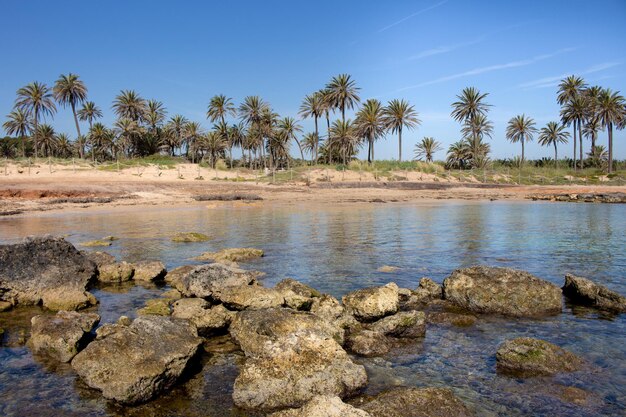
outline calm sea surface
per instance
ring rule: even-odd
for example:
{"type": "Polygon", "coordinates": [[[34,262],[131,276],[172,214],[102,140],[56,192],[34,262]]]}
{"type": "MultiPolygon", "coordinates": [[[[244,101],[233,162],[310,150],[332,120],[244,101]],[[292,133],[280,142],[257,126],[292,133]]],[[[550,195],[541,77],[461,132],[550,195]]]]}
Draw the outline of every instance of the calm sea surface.
{"type": "MultiPolygon", "coordinates": [[[[626,205],[615,205],[520,202],[447,202],[416,204],[371,204],[340,206],[306,205],[287,206],[226,204],[211,208],[203,204],[182,208],[117,210],[101,212],[43,213],[30,218],[0,218],[0,243],[16,242],[29,235],[64,235],[74,244],[110,235],[119,237],[107,251],[123,260],[160,259],[170,268],[190,263],[188,259],[203,252],[232,247],[257,247],[265,250],[266,257],[243,266],[265,272],[264,284],[268,287],[289,276],[337,297],[355,289],[394,281],[403,287],[415,288],[420,277],[427,276],[440,282],[456,268],[478,264],[521,268],[561,286],[566,272],[588,277],[626,295],[626,205]],[[213,237],[209,242],[186,244],[171,243],[171,236],[180,231],[197,231],[213,237]],[[383,264],[401,268],[394,274],[376,272],[383,264]]],[[[449,387],[481,416],[567,416],[626,415],[626,315],[614,317],[567,305],[563,315],[539,320],[527,320],[481,317],[475,326],[465,329],[429,327],[425,338],[395,350],[381,359],[355,359],[366,366],[370,380],[366,394],[374,394],[391,386],[449,387]],[[591,365],[582,372],[546,378],[518,379],[495,374],[495,352],[501,341],[522,335],[549,340],[584,357],[591,365]],[[566,387],[582,388],[587,393],[586,405],[580,406],[563,399],[566,387]]],[[[6,330],[0,346],[0,415],[15,416],[247,416],[232,406],[231,392],[240,356],[236,353],[204,355],[201,369],[170,393],[146,405],[122,409],[103,400],[99,394],[83,386],[68,365],[59,365],[32,356],[26,345],[32,315],[42,313],[38,308],[20,308],[0,315],[0,327],[6,330]]],[[[134,311],[169,287],[130,286],[91,290],[101,302],[96,310],[104,322],[116,321],[120,315],[135,316],[134,311]]]]}

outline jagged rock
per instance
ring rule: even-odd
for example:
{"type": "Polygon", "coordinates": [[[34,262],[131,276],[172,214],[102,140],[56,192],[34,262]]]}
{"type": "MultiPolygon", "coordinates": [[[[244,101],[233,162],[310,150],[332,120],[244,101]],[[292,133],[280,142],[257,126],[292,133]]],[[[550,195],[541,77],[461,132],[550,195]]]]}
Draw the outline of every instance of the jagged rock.
{"type": "Polygon", "coordinates": [[[444,280],[444,294],[446,299],[463,308],[473,312],[482,313],[492,313],[520,317],[529,317],[560,313],[562,309],[562,295],[560,289],[554,285],[538,278],[527,272],[506,268],[476,266],[457,270],[444,280]]]}
{"type": "Polygon", "coordinates": [[[344,308],[337,299],[327,294],[324,294],[314,299],[311,306],[310,311],[316,315],[328,321],[333,321],[341,317],[344,313],[344,308]]]}
{"type": "Polygon", "coordinates": [[[162,262],[158,261],[144,261],[133,264],[134,272],[133,279],[137,281],[159,281],[163,279],[167,273],[165,266],[162,262]]]}
{"type": "Polygon", "coordinates": [[[418,311],[411,311],[409,312],[400,312],[394,315],[386,317],[373,323],[368,326],[370,330],[388,336],[400,338],[409,338],[424,337],[426,329],[425,322],[425,316],[424,312],[418,311]]]}
{"type": "Polygon", "coordinates": [[[265,256],[264,255],[264,251],[259,249],[251,248],[227,248],[229,249],[224,249],[217,252],[206,252],[197,257],[192,258],[197,261],[211,261],[223,263],[234,262],[241,262],[265,256]]]}
{"type": "Polygon", "coordinates": [[[211,307],[206,300],[198,298],[184,298],[174,302],[172,316],[176,318],[188,320],[193,325],[197,328],[198,333],[202,336],[209,336],[224,330],[230,325],[235,313],[228,310],[223,306],[219,305],[211,307]]]}
{"type": "Polygon", "coordinates": [[[468,417],[474,415],[449,389],[437,388],[406,388],[402,387],[389,390],[375,396],[374,399],[364,404],[355,404],[361,409],[369,413],[371,417],[468,417]]]}
{"type": "Polygon", "coordinates": [[[172,239],[173,242],[183,243],[198,242],[202,242],[210,240],[208,236],[201,233],[191,232],[182,232],[176,234],[172,239]]]}
{"type": "Polygon", "coordinates": [[[346,348],[356,354],[367,357],[380,356],[384,355],[389,352],[390,348],[391,348],[389,340],[383,333],[375,331],[362,329],[351,333],[346,338],[346,348]]]}
{"type": "Polygon", "coordinates": [[[88,342],[90,338],[90,333],[100,321],[100,316],[94,313],[80,313],[73,311],[60,311],[55,315],[42,315],[34,316],[31,320],[32,329],[31,332],[31,337],[28,343],[34,353],[48,356],[62,362],[69,362],[88,342]]]}
{"type": "Polygon", "coordinates": [[[259,285],[244,285],[235,287],[225,287],[217,293],[213,293],[213,299],[219,301],[231,310],[263,309],[281,307],[285,302],[284,296],[279,292],[274,289],[266,288],[259,285]]]}
{"type": "Polygon", "coordinates": [[[181,278],[185,276],[198,266],[194,265],[183,265],[172,270],[168,272],[164,279],[166,283],[168,283],[174,287],[175,287],[181,278]]]}
{"type": "Polygon", "coordinates": [[[566,274],[565,279],[565,283],[562,289],[564,294],[571,302],[592,307],[603,310],[620,313],[626,312],[626,297],[608,289],[585,278],[575,276],[570,274],[566,274]]]}
{"type": "Polygon", "coordinates": [[[99,340],[92,342],[72,360],[72,367],[88,386],[100,390],[105,398],[128,404],[135,404],[149,400],[159,393],[170,388],[178,379],[190,360],[196,353],[202,339],[197,336],[195,327],[182,320],[173,321],[169,318],[156,316],[146,316],[135,319],[130,326],[122,328],[99,340]]]}
{"type": "Polygon", "coordinates": [[[99,269],[98,281],[106,283],[119,283],[128,281],[132,279],[134,272],[134,268],[132,264],[123,261],[121,262],[102,265],[99,269]]]}
{"type": "Polygon", "coordinates": [[[298,409],[293,409],[285,410],[270,414],[268,417],[371,417],[368,413],[345,403],[338,397],[326,396],[316,396],[302,407],[298,409]]]}
{"type": "Polygon", "coordinates": [[[321,297],[322,295],[320,292],[309,286],[291,278],[288,278],[283,280],[276,284],[275,289],[279,291],[291,291],[298,295],[306,298],[310,298],[321,297]]]}
{"type": "Polygon", "coordinates": [[[61,306],[65,309],[74,309],[86,307],[95,303],[95,297],[85,291],[96,275],[96,268],[95,264],[79,253],[73,245],[61,238],[44,237],[40,238],[28,238],[23,243],[0,246],[0,300],[9,302],[13,305],[17,304],[36,305],[42,303],[44,307],[51,309],[57,309],[61,306]],[[64,293],[69,295],[70,302],[61,301],[58,296],[64,293]]]}
{"type": "Polygon", "coordinates": [[[104,265],[110,264],[116,262],[116,258],[114,256],[102,251],[81,251],[82,254],[97,265],[98,269],[99,268],[104,265]]]}
{"type": "Polygon", "coordinates": [[[394,283],[389,283],[384,286],[361,289],[350,293],[343,297],[342,301],[346,311],[355,316],[358,320],[367,321],[377,320],[388,315],[396,313],[399,307],[399,301],[398,286],[394,283]]]}
{"type": "Polygon", "coordinates": [[[145,306],[137,311],[137,314],[142,315],[150,315],[169,316],[171,313],[171,307],[170,309],[171,300],[164,298],[158,298],[145,301],[145,306]]]}
{"type": "Polygon", "coordinates": [[[574,354],[546,341],[530,338],[519,338],[506,341],[497,349],[496,357],[497,369],[502,372],[523,376],[548,375],[579,370],[583,364],[583,360],[574,354]]]}
{"type": "Polygon", "coordinates": [[[198,297],[202,298],[217,297],[224,289],[232,287],[239,287],[254,284],[260,273],[253,271],[249,271],[231,266],[215,263],[212,264],[197,266],[177,280],[173,285],[186,297],[198,297]]]}

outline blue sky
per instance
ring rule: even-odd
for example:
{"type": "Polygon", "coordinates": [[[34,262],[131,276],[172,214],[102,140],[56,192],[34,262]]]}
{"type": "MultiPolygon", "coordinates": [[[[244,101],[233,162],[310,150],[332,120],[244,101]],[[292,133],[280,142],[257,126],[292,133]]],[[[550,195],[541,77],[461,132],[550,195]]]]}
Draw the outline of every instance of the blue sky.
{"type": "MultiPolygon", "coordinates": [[[[296,116],[303,96],[322,87],[334,74],[350,73],[361,88],[361,99],[377,98],[384,102],[393,98],[405,98],[413,104],[423,122],[419,128],[404,135],[403,155],[411,156],[414,144],[424,136],[433,136],[446,146],[459,139],[459,125],[450,118],[450,105],[465,86],[472,86],[489,93],[488,102],[493,105],[490,116],[496,126],[492,144],[493,157],[513,157],[519,153],[519,145],[508,143],[503,135],[507,120],[521,112],[536,119],[539,128],[559,116],[555,98],[558,79],[570,74],[582,75],[588,82],[626,92],[626,1],[472,1],[448,0],[396,1],[317,1],[313,2],[245,1],[212,2],[200,1],[15,1],[1,0],[0,33],[0,115],[9,114],[18,88],[34,80],[52,84],[61,73],[78,73],[89,87],[89,97],[105,111],[104,123],[112,123],[114,116],[109,106],[121,89],[135,89],[144,97],[164,101],[170,115],[178,113],[211,127],[204,115],[210,96],[223,93],[239,102],[247,95],[261,95],[282,116],[296,116]]],[[[376,158],[397,158],[397,138],[392,135],[377,143],[376,158]]],[[[61,109],[52,121],[57,131],[75,134],[70,111],[61,109]]],[[[626,131],[615,132],[615,157],[626,159],[626,131]]],[[[527,157],[550,156],[552,151],[533,143],[527,146],[527,157]]],[[[313,129],[312,121],[303,121],[305,132],[313,129]]],[[[606,144],[606,133],[600,133],[600,144],[606,144]]],[[[568,144],[560,153],[572,154],[568,144]]],[[[438,160],[446,157],[443,151],[436,155],[438,160]]]]}

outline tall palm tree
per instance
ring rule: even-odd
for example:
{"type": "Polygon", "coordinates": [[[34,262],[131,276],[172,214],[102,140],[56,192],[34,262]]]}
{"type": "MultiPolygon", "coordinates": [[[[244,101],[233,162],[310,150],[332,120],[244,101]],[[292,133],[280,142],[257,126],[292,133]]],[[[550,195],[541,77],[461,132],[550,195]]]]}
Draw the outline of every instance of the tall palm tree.
{"type": "Polygon", "coordinates": [[[352,109],[360,100],[358,93],[360,89],[356,84],[349,74],[340,74],[340,75],[333,77],[326,86],[326,89],[329,93],[329,98],[333,106],[341,110],[342,119],[345,123],[345,112],[346,108],[352,109]]]}
{"type": "Polygon", "coordinates": [[[229,98],[222,94],[212,97],[208,106],[207,114],[207,118],[213,123],[220,121],[225,125],[225,119],[228,115],[233,117],[237,114],[235,106],[231,98],[229,98]]]}
{"type": "Polygon", "coordinates": [[[479,115],[485,116],[489,109],[490,105],[484,102],[489,93],[482,93],[477,89],[473,87],[467,87],[461,91],[461,95],[457,95],[458,100],[451,105],[453,109],[451,115],[457,122],[464,122],[473,118],[479,115]]]}
{"type": "Polygon", "coordinates": [[[171,117],[167,125],[168,134],[168,145],[170,149],[170,155],[173,156],[175,155],[175,149],[182,146],[185,127],[188,121],[183,115],[178,114],[171,117]]]}
{"type": "Polygon", "coordinates": [[[241,147],[243,153],[243,146],[246,135],[246,129],[243,123],[237,123],[231,125],[228,129],[228,139],[229,155],[231,162],[231,170],[233,166],[233,160],[232,151],[233,147],[241,147]]]}
{"type": "Polygon", "coordinates": [[[116,121],[114,125],[114,132],[117,137],[117,145],[118,150],[122,150],[124,152],[131,147],[132,143],[132,139],[135,135],[139,134],[140,130],[138,124],[134,121],[130,119],[126,118],[121,118],[116,121]]]}
{"type": "Polygon", "coordinates": [[[159,130],[163,123],[165,119],[167,114],[167,110],[162,102],[157,100],[151,99],[146,102],[145,116],[145,120],[149,127],[152,134],[158,136],[159,134],[159,130]]]}
{"type": "Polygon", "coordinates": [[[187,153],[191,153],[192,159],[192,163],[195,163],[195,158],[199,147],[198,143],[204,135],[204,132],[201,126],[198,122],[188,122],[185,127],[185,131],[184,135],[185,139],[184,141],[187,146],[187,153]]]}
{"type": "Polygon", "coordinates": [[[451,115],[453,119],[464,124],[461,130],[465,142],[457,142],[457,144],[465,143],[467,152],[472,156],[463,160],[458,167],[463,167],[470,162],[474,165],[480,165],[486,163],[489,150],[489,145],[483,142],[484,135],[490,137],[493,131],[493,125],[487,118],[487,114],[491,106],[484,101],[489,93],[482,93],[474,87],[467,87],[462,90],[461,94],[457,95],[457,101],[453,102],[451,115]]]}
{"type": "Polygon", "coordinates": [[[609,89],[604,89],[599,96],[597,106],[597,115],[602,125],[606,128],[608,135],[608,173],[613,173],[613,127],[616,126],[620,129],[623,125],[626,118],[626,100],[618,92],[614,92],[609,89]]]}
{"type": "Polygon", "coordinates": [[[100,123],[95,123],[90,130],[89,135],[89,141],[91,148],[92,156],[92,160],[95,162],[99,153],[104,153],[105,147],[111,142],[112,138],[112,133],[104,124],[100,123]]]}
{"type": "Polygon", "coordinates": [[[547,125],[541,129],[538,138],[538,143],[542,146],[548,146],[553,145],[555,153],[554,155],[555,161],[555,168],[559,167],[558,166],[558,154],[557,145],[560,143],[568,143],[569,133],[565,131],[565,126],[556,122],[552,121],[547,123],[547,125]]]}
{"type": "Polygon", "coordinates": [[[324,102],[324,94],[318,91],[305,97],[300,107],[299,114],[303,119],[313,117],[315,126],[315,137],[317,141],[313,150],[316,163],[318,159],[319,141],[318,119],[323,116],[326,109],[326,106],[324,102]]]}
{"type": "MultiPolygon", "coordinates": [[[[576,170],[578,165],[576,152],[577,144],[577,128],[580,137],[582,120],[584,119],[587,108],[586,101],[581,92],[588,86],[583,79],[574,75],[571,75],[561,81],[558,87],[557,102],[561,107],[561,120],[564,125],[573,126],[574,168],[576,170]]],[[[581,141],[580,158],[580,163],[582,166],[582,143],[581,141]]]]}
{"type": "Polygon", "coordinates": [[[418,113],[414,109],[414,107],[404,100],[392,99],[384,109],[384,118],[383,118],[385,127],[393,133],[398,133],[399,159],[400,163],[402,160],[402,131],[404,127],[411,130],[420,124],[421,122],[418,117],[418,113]]]}
{"type": "Polygon", "coordinates": [[[53,155],[53,151],[56,147],[56,134],[52,126],[46,124],[42,124],[37,127],[36,135],[39,139],[39,144],[40,144],[43,155],[48,157],[53,155]]]}
{"type": "Polygon", "coordinates": [[[416,144],[414,152],[417,160],[421,160],[423,157],[427,162],[432,163],[433,161],[433,157],[434,153],[442,149],[440,143],[431,137],[424,137],[420,143],[416,144]]]}
{"type": "Polygon", "coordinates": [[[91,129],[93,125],[93,121],[104,116],[101,110],[95,103],[91,101],[86,101],[88,102],[84,102],[83,106],[78,112],[78,116],[79,120],[83,121],[87,121],[89,124],[89,129],[91,129]]]}
{"type": "MultiPolygon", "coordinates": [[[[250,126],[249,132],[253,134],[253,137],[260,140],[259,146],[255,147],[255,149],[260,149],[262,154],[264,152],[265,144],[265,138],[267,137],[268,129],[268,122],[272,122],[271,112],[268,104],[263,101],[259,96],[247,96],[241,104],[239,108],[239,115],[243,122],[248,126],[250,126]],[[261,126],[263,121],[265,121],[265,126],[261,126]]],[[[265,158],[263,158],[263,162],[265,165],[265,158]]]]}
{"type": "Polygon", "coordinates": [[[119,118],[127,118],[138,123],[144,120],[147,109],[147,102],[133,90],[122,90],[116,97],[113,102],[112,108],[119,118]]]}
{"type": "Polygon", "coordinates": [[[4,130],[10,135],[15,135],[20,138],[22,151],[22,157],[25,157],[26,153],[25,148],[26,141],[26,137],[32,127],[30,121],[26,112],[19,108],[15,108],[7,117],[7,121],[3,125],[4,130]]]}
{"type": "Polygon", "coordinates": [[[74,119],[77,133],[77,136],[81,136],[76,109],[76,105],[85,101],[87,97],[87,88],[78,75],[70,73],[66,75],[61,74],[55,83],[53,89],[54,97],[58,103],[64,107],[70,105],[74,119]]]}
{"type": "Polygon", "coordinates": [[[597,133],[600,128],[600,124],[597,115],[597,106],[600,95],[602,91],[602,88],[598,86],[591,86],[582,91],[582,93],[585,98],[586,109],[585,122],[582,128],[584,136],[591,140],[591,149],[596,146],[597,133]]]}
{"type": "Polygon", "coordinates": [[[587,138],[591,140],[591,148],[593,149],[596,145],[597,140],[599,131],[603,130],[603,127],[598,117],[594,115],[594,117],[588,119],[584,126],[583,125],[582,135],[587,138]]]}
{"type": "Polygon", "coordinates": [[[480,142],[485,136],[491,138],[492,136],[494,127],[492,122],[488,120],[486,115],[482,114],[476,114],[465,121],[461,131],[463,138],[471,142],[475,141],[480,142]]]}
{"type": "Polygon", "coordinates": [[[385,118],[385,111],[380,101],[375,99],[368,99],[357,113],[355,123],[359,135],[367,139],[368,143],[368,163],[372,163],[374,160],[374,141],[378,139],[384,135],[386,131],[385,118]]]}
{"type": "Polygon", "coordinates": [[[301,144],[297,137],[297,134],[302,132],[302,127],[296,122],[294,118],[290,117],[285,117],[278,122],[278,130],[283,134],[287,144],[293,139],[297,144],[300,151],[302,160],[305,161],[302,145],[301,144]]]}
{"type": "Polygon", "coordinates": [[[347,121],[339,120],[334,121],[331,127],[331,136],[327,145],[329,154],[332,154],[335,149],[342,158],[343,164],[346,165],[348,155],[353,155],[358,146],[359,140],[355,127],[351,120],[348,119],[347,121]]]}
{"type": "Polygon", "coordinates": [[[537,131],[534,120],[533,119],[522,114],[514,117],[509,120],[506,131],[506,137],[513,143],[521,142],[522,148],[521,163],[523,166],[524,160],[524,141],[532,141],[534,135],[537,131]]]}
{"type": "Polygon", "coordinates": [[[316,156],[316,151],[319,140],[315,132],[309,132],[304,135],[302,141],[302,149],[311,156],[311,164],[313,164],[316,156]]]}
{"type": "Polygon", "coordinates": [[[220,132],[213,130],[204,135],[201,136],[198,146],[209,156],[210,160],[210,166],[215,169],[217,161],[224,152],[227,146],[226,142],[220,133],[220,132]]]}
{"type": "MultiPolygon", "coordinates": [[[[322,89],[317,92],[321,98],[321,105],[324,116],[326,120],[327,128],[327,134],[326,139],[329,140],[331,135],[330,128],[330,112],[335,110],[333,103],[331,90],[326,89],[322,89]]],[[[329,164],[330,162],[330,152],[329,154],[329,164]]]]}
{"type": "Polygon", "coordinates": [[[41,116],[52,116],[56,111],[56,107],[53,100],[53,94],[51,90],[45,83],[33,82],[18,90],[15,105],[27,114],[32,117],[35,158],[37,158],[38,152],[38,143],[37,138],[39,121],[41,116]]]}

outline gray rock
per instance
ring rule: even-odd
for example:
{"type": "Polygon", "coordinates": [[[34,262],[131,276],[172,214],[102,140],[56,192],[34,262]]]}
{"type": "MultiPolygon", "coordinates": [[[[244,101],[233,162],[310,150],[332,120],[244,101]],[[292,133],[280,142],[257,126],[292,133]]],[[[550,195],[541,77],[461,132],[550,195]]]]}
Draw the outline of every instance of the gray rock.
{"type": "Polygon", "coordinates": [[[293,279],[288,278],[281,281],[275,286],[276,290],[281,291],[291,291],[303,297],[310,298],[319,297],[322,295],[318,291],[311,287],[307,285],[293,279]]]}
{"type": "Polygon", "coordinates": [[[34,316],[31,320],[32,329],[31,332],[31,337],[28,343],[33,353],[47,356],[62,362],[69,362],[89,341],[91,332],[100,321],[100,316],[94,313],[80,313],[73,311],[60,311],[55,315],[42,315],[34,316]]]}
{"type": "Polygon", "coordinates": [[[158,261],[142,261],[137,263],[133,264],[134,272],[133,279],[137,281],[161,281],[166,276],[167,272],[165,266],[162,262],[158,261]]]}
{"type": "Polygon", "coordinates": [[[566,274],[565,279],[565,283],[562,289],[565,296],[573,303],[590,306],[602,310],[620,313],[626,312],[626,297],[608,289],[585,278],[575,276],[570,274],[566,274]]]}
{"type": "Polygon", "coordinates": [[[198,266],[195,265],[185,265],[175,268],[167,273],[167,274],[164,278],[165,282],[171,285],[176,288],[176,286],[180,279],[188,274],[192,271],[198,266]]]}
{"type": "Polygon", "coordinates": [[[88,386],[102,391],[103,397],[127,404],[134,404],[146,401],[175,384],[190,360],[196,353],[202,339],[197,337],[196,328],[182,320],[174,321],[166,317],[154,316],[146,316],[135,319],[130,326],[121,328],[105,337],[91,343],[72,360],[72,367],[88,386]]]}
{"type": "Polygon", "coordinates": [[[498,371],[521,376],[551,375],[557,373],[572,372],[580,369],[584,363],[582,359],[572,353],[561,348],[551,343],[542,340],[530,338],[519,338],[506,341],[498,348],[496,355],[496,362],[498,371]]]}
{"type": "Polygon", "coordinates": [[[364,404],[354,404],[370,414],[371,417],[468,417],[474,415],[450,390],[441,388],[405,388],[395,388],[377,395],[374,399],[364,404]]]}
{"type": "Polygon", "coordinates": [[[218,297],[221,292],[225,289],[233,287],[239,287],[254,284],[260,273],[253,271],[248,271],[232,266],[215,263],[195,267],[172,284],[186,297],[197,297],[201,298],[218,297]]]}
{"type": "Polygon", "coordinates": [[[397,312],[399,307],[399,299],[398,286],[394,283],[390,283],[381,287],[366,288],[355,291],[348,294],[342,298],[343,304],[347,311],[360,321],[373,321],[397,312]]]}
{"type": "Polygon", "coordinates": [[[421,311],[410,311],[408,312],[400,312],[394,315],[386,317],[371,324],[367,327],[373,331],[388,336],[400,338],[413,338],[422,337],[425,335],[426,327],[425,313],[421,311]]]}
{"type": "Polygon", "coordinates": [[[324,294],[314,299],[311,306],[310,311],[316,315],[328,321],[333,321],[341,317],[344,313],[344,308],[337,299],[327,294],[324,294]]]}
{"type": "Polygon", "coordinates": [[[201,336],[210,336],[223,331],[227,329],[236,313],[229,311],[223,305],[211,306],[206,300],[198,298],[184,298],[174,302],[172,316],[176,318],[187,320],[195,327],[201,336]]]}
{"type": "Polygon", "coordinates": [[[302,407],[298,409],[293,409],[285,410],[270,414],[268,417],[371,417],[368,413],[345,403],[338,397],[326,396],[316,396],[302,407]]]}
{"type": "Polygon", "coordinates": [[[101,251],[82,251],[80,252],[90,260],[95,263],[98,268],[104,265],[110,264],[116,262],[116,258],[108,253],[101,251]]]}
{"type": "Polygon", "coordinates": [[[520,317],[530,317],[560,313],[562,309],[562,295],[560,290],[557,286],[536,277],[527,272],[512,269],[480,266],[475,266],[470,268],[458,269],[445,279],[443,285],[445,298],[460,307],[476,313],[492,313],[520,317]]]}
{"type": "Polygon", "coordinates": [[[366,357],[382,356],[389,352],[390,348],[390,341],[383,333],[364,329],[361,329],[350,333],[346,338],[346,348],[355,354],[366,357]]]}
{"type": "Polygon", "coordinates": [[[119,283],[129,281],[133,278],[134,268],[132,264],[131,264],[124,261],[108,264],[103,265],[98,268],[99,273],[98,278],[99,281],[105,283],[119,283]]]}
{"type": "Polygon", "coordinates": [[[42,303],[44,307],[54,310],[74,310],[87,307],[96,303],[96,298],[85,291],[97,274],[95,264],[82,255],[74,246],[63,239],[50,237],[27,238],[23,243],[0,246],[0,300],[7,301],[13,305],[17,304],[36,305],[42,303]]]}
{"type": "Polygon", "coordinates": [[[259,285],[242,285],[235,287],[224,287],[218,292],[213,293],[213,299],[222,303],[230,309],[235,310],[258,309],[263,309],[280,307],[284,305],[285,299],[282,293],[274,289],[266,288],[259,285]]]}

